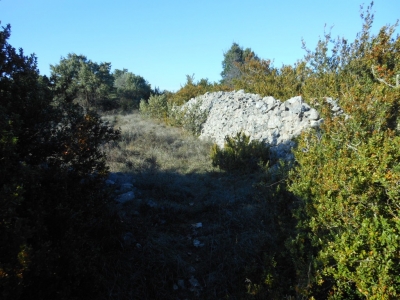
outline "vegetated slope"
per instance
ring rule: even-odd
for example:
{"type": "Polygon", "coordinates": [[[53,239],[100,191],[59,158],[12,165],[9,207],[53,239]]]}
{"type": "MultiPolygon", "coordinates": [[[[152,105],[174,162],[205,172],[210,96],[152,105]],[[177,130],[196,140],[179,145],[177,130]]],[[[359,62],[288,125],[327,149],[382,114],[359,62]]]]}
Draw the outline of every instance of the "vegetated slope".
{"type": "Polygon", "coordinates": [[[119,286],[120,296],[127,290],[134,299],[220,299],[226,297],[233,299],[253,298],[252,293],[261,295],[261,287],[256,285],[262,280],[263,270],[262,253],[270,238],[267,227],[264,221],[268,212],[265,202],[259,202],[255,196],[254,183],[259,180],[261,173],[242,175],[222,172],[212,167],[210,156],[210,144],[185,133],[179,128],[168,127],[149,119],[145,119],[137,113],[123,116],[111,116],[105,117],[122,130],[122,140],[108,149],[109,163],[112,172],[123,172],[132,175],[135,188],[136,199],[123,205],[121,209],[121,217],[125,223],[128,237],[124,244],[129,254],[128,264],[130,272],[123,276],[129,276],[130,286],[119,286]]]}

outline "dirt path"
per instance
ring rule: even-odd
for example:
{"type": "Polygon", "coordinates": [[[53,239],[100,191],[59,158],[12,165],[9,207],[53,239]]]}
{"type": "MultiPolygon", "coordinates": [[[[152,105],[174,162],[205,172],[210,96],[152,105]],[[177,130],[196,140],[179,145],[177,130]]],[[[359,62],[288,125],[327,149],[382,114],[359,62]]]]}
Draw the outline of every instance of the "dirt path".
{"type": "MultiPolygon", "coordinates": [[[[256,195],[253,185],[257,182],[259,175],[234,175],[219,171],[211,166],[209,155],[210,145],[184,133],[180,129],[169,127],[134,114],[127,116],[108,117],[122,130],[122,141],[108,149],[110,169],[129,179],[124,182],[130,184],[135,195],[133,200],[119,205],[121,219],[126,225],[126,235],[122,238],[127,255],[127,273],[122,276],[129,276],[130,287],[122,285],[113,292],[119,293],[128,288],[132,299],[255,299],[248,292],[257,289],[255,282],[261,280],[262,270],[262,254],[265,241],[268,237],[263,221],[266,210],[265,205],[256,195]]],[[[122,194],[127,190],[121,190],[116,192],[122,194]]]]}

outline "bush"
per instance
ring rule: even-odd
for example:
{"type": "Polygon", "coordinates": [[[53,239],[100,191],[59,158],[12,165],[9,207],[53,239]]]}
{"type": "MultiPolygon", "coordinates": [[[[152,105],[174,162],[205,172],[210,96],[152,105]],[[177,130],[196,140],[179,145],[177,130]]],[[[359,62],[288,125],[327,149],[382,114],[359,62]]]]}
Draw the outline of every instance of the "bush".
{"type": "Polygon", "coordinates": [[[187,131],[191,133],[196,136],[200,135],[203,124],[205,123],[208,117],[208,112],[201,108],[203,102],[197,99],[192,103],[181,106],[173,106],[169,111],[169,116],[168,120],[169,124],[176,126],[181,126],[187,131]]]}
{"type": "Polygon", "coordinates": [[[166,95],[151,95],[148,101],[142,99],[140,102],[139,111],[143,114],[150,117],[165,121],[168,116],[168,104],[166,95]]]}
{"type": "Polygon", "coordinates": [[[269,148],[263,142],[254,140],[250,142],[250,136],[248,136],[242,132],[239,132],[233,137],[226,136],[223,150],[216,144],[213,145],[211,151],[211,157],[213,166],[218,166],[220,169],[228,171],[238,171],[245,172],[257,170],[261,164],[267,164],[269,160],[269,148]]]}
{"type": "Polygon", "coordinates": [[[296,199],[294,195],[287,190],[287,184],[288,174],[294,163],[281,160],[278,163],[267,169],[262,174],[259,181],[255,186],[257,191],[256,198],[260,204],[262,202],[265,208],[262,224],[267,228],[267,238],[263,247],[263,251],[260,255],[263,263],[263,273],[260,275],[264,290],[267,292],[266,299],[295,299],[296,292],[293,288],[298,284],[296,273],[299,266],[302,266],[303,261],[302,257],[295,255],[296,253],[289,251],[288,243],[289,237],[294,236],[296,232],[297,221],[292,212],[295,207],[296,199]]]}
{"type": "Polygon", "coordinates": [[[91,112],[85,114],[82,108],[75,104],[59,101],[58,105],[54,103],[49,81],[44,77],[40,77],[36,68],[36,58],[24,56],[22,49],[18,52],[6,42],[10,35],[10,26],[6,26],[0,33],[0,214],[0,299],[79,299],[98,298],[106,294],[108,275],[103,271],[112,265],[120,246],[117,238],[121,230],[117,217],[110,212],[111,199],[105,189],[104,179],[108,172],[104,155],[100,150],[100,146],[109,141],[117,139],[119,133],[102,123],[97,115],[91,112]]]}
{"type": "Polygon", "coordinates": [[[396,76],[400,71],[400,37],[392,38],[396,26],[384,26],[376,37],[370,33],[373,17],[368,10],[363,15],[364,23],[362,31],[352,43],[342,39],[333,42],[333,50],[330,56],[328,51],[331,40],[329,35],[319,42],[315,51],[308,51],[307,60],[314,74],[305,83],[304,89],[309,95],[314,91],[317,98],[329,93],[339,97],[339,103],[349,118],[330,116],[328,107],[323,107],[325,121],[319,133],[311,131],[302,135],[295,156],[297,164],[289,177],[290,183],[288,189],[298,198],[298,207],[294,212],[298,221],[296,237],[288,238],[291,253],[297,253],[293,260],[304,262],[297,265],[298,283],[295,288],[304,296],[320,299],[398,299],[400,295],[400,254],[400,213],[398,204],[400,200],[399,186],[400,180],[400,140],[398,128],[399,121],[400,89],[396,82],[396,76]]]}

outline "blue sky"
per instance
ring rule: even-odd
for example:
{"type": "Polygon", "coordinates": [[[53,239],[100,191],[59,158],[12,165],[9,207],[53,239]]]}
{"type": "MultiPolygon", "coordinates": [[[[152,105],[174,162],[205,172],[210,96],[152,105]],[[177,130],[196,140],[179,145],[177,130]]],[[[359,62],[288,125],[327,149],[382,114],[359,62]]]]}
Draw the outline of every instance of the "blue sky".
{"type": "MultiPolygon", "coordinates": [[[[223,54],[235,42],[245,48],[249,47],[261,58],[274,60],[274,65],[278,67],[284,64],[293,64],[305,54],[301,47],[301,39],[305,40],[309,48],[314,48],[319,37],[323,35],[325,23],[329,27],[334,26],[332,30],[333,36],[343,36],[353,41],[356,35],[361,29],[362,24],[359,14],[362,0],[295,0],[249,0],[245,1],[233,0],[150,0],[146,1],[132,0],[0,0],[0,18],[2,25],[11,24],[12,32],[9,43],[16,48],[22,47],[26,54],[35,53],[38,58],[38,66],[41,74],[49,75],[50,71],[49,64],[56,64],[69,53],[83,54],[94,62],[111,62],[113,69],[126,69],[145,78],[154,87],[175,91],[185,84],[187,75],[194,75],[196,80],[207,78],[212,82],[221,80],[223,54]]],[[[400,16],[400,0],[375,0],[373,10],[375,17],[373,32],[377,33],[380,27],[389,24],[394,24],[400,16]]]]}

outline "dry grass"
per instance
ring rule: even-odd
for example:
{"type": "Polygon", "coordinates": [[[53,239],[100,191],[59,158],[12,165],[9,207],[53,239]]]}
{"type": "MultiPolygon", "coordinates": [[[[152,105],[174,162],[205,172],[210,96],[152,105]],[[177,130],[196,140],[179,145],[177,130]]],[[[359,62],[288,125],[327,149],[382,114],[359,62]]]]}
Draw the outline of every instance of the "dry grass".
{"type": "Polygon", "coordinates": [[[108,163],[112,172],[120,172],[129,174],[133,177],[136,199],[125,204],[121,211],[121,217],[134,242],[125,246],[126,257],[121,260],[126,266],[123,274],[115,274],[116,282],[109,297],[116,299],[263,299],[262,288],[258,287],[263,280],[263,253],[269,237],[266,226],[263,222],[267,210],[265,203],[257,200],[253,186],[262,174],[238,175],[228,174],[212,167],[210,156],[211,145],[185,133],[181,129],[172,127],[144,118],[137,113],[124,116],[120,115],[103,117],[122,130],[122,139],[117,144],[107,146],[108,163]],[[198,229],[192,224],[202,223],[198,229]],[[200,247],[195,246],[198,240],[200,247]]]}
{"type": "Polygon", "coordinates": [[[108,116],[106,119],[117,127],[121,128],[122,134],[121,139],[117,145],[112,145],[108,150],[110,171],[115,172],[147,172],[151,169],[156,169],[161,171],[176,172],[183,174],[187,174],[195,172],[207,172],[212,171],[209,156],[210,143],[200,143],[197,138],[188,134],[179,128],[169,127],[165,124],[144,118],[137,113],[127,115],[108,116]]]}

